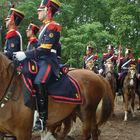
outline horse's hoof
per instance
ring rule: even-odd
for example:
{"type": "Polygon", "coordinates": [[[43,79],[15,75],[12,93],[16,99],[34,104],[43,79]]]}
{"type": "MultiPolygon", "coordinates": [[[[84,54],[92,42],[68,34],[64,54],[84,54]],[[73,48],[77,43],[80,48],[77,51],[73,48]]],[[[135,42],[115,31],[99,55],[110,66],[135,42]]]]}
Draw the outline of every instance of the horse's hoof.
{"type": "Polygon", "coordinates": [[[124,122],[127,122],[127,119],[124,119],[124,122]]]}

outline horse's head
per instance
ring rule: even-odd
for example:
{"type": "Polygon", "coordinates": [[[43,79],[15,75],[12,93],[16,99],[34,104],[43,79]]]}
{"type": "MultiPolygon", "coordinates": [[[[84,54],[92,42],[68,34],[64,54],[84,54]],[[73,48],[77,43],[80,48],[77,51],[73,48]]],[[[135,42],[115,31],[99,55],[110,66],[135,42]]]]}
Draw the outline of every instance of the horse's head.
{"type": "Polygon", "coordinates": [[[130,86],[134,86],[134,82],[135,84],[134,80],[135,82],[136,72],[136,66],[135,65],[131,65],[128,69],[128,77],[130,82],[129,83],[130,86]]]}
{"type": "Polygon", "coordinates": [[[93,70],[94,66],[94,60],[89,60],[86,64],[86,69],[91,70],[93,70]]]}
{"type": "Polygon", "coordinates": [[[106,78],[111,79],[112,78],[113,70],[114,69],[113,64],[111,60],[107,60],[105,64],[104,63],[105,67],[105,77],[108,77],[106,78]]]}

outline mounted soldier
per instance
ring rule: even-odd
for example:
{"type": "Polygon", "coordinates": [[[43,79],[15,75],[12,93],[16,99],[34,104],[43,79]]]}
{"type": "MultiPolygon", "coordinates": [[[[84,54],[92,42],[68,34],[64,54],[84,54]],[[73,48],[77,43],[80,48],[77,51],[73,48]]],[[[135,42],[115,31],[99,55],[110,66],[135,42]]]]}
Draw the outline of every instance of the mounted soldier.
{"type": "Polygon", "coordinates": [[[121,91],[123,83],[125,76],[126,76],[128,71],[128,67],[132,65],[130,64],[135,64],[135,59],[133,59],[132,51],[131,50],[126,48],[125,55],[125,57],[121,57],[120,60],[120,62],[118,66],[118,82],[119,80],[118,84],[119,83],[118,87],[119,93],[120,96],[122,92],[122,89],[121,91]]]}
{"type": "Polygon", "coordinates": [[[114,53],[114,46],[111,44],[109,44],[108,47],[108,52],[107,53],[103,53],[103,56],[101,62],[101,66],[99,72],[101,75],[105,70],[105,65],[103,65],[107,62],[105,61],[111,60],[113,62],[114,68],[116,67],[116,63],[117,57],[114,53]]]}
{"type": "Polygon", "coordinates": [[[38,59],[37,62],[39,69],[34,81],[35,87],[36,85],[37,95],[36,93],[38,107],[39,115],[39,117],[42,123],[41,124],[43,125],[42,128],[44,130],[46,125],[46,121],[48,118],[48,95],[46,92],[46,85],[47,85],[50,78],[52,76],[58,77],[59,73],[59,66],[57,56],[57,47],[59,43],[60,35],[60,31],[61,27],[60,26],[57,22],[53,21],[52,17],[53,17],[58,10],[60,5],[60,2],[57,0],[42,0],[42,1],[39,8],[38,9],[38,19],[43,22],[40,33],[38,39],[38,43],[39,45],[37,49],[29,51],[23,52],[21,51],[14,54],[14,57],[18,59],[20,61],[22,61],[26,59],[38,59]]]}
{"type": "Polygon", "coordinates": [[[40,28],[36,25],[32,23],[30,23],[26,31],[26,34],[29,40],[28,43],[26,51],[27,50],[28,51],[34,49],[36,49],[38,46],[38,40],[36,36],[37,32],[38,34],[39,29],[40,28]]]}
{"type": "Polygon", "coordinates": [[[18,32],[17,27],[20,24],[24,17],[24,13],[16,9],[12,8],[10,8],[10,10],[9,14],[5,20],[6,22],[6,27],[8,30],[8,32],[6,34],[6,40],[4,48],[4,52],[6,56],[10,59],[12,59],[13,53],[14,52],[21,51],[23,50],[22,45],[22,37],[20,33],[18,32]]]}
{"type": "Polygon", "coordinates": [[[86,56],[84,56],[84,61],[83,68],[86,69],[93,70],[94,72],[98,71],[98,68],[95,68],[99,66],[98,65],[97,61],[98,55],[93,53],[94,50],[92,45],[90,44],[89,44],[86,49],[86,56]]]}

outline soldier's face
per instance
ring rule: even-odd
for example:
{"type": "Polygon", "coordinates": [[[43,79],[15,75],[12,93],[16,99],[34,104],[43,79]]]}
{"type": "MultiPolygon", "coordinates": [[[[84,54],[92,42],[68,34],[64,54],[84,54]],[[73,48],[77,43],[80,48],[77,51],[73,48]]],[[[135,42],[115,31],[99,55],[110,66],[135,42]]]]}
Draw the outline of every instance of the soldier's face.
{"type": "Polygon", "coordinates": [[[112,49],[108,49],[108,53],[111,54],[113,54],[113,50],[112,49]]]}
{"type": "Polygon", "coordinates": [[[6,23],[6,28],[8,28],[10,24],[10,18],[5,21],[6,23]]]}
{"type": "Polygon", "coordinates": [[[89,55],[93,53],[93,51],[91,50],[86,50],[86,55],[89,55]]]}
{"type": "Polygon", "coordinates": [[[8,28],[12,25],[15,25],[14,19],[12,18],[8,18],[10,19],[6,20],[6,28],[8,28]]]}
{"type": "Polygon", "coordinates": [[[46,8],[42,10],[39,10],[38,13],[38,18],[41,22],[42,21],[46,18],[47,14],[46,8]]]}
{"type": "Polygon", "coordinates": [[[32,35],[32,30],[28,29],[27,28],[26,33],[27,37],[31,37],[32,35]]]}

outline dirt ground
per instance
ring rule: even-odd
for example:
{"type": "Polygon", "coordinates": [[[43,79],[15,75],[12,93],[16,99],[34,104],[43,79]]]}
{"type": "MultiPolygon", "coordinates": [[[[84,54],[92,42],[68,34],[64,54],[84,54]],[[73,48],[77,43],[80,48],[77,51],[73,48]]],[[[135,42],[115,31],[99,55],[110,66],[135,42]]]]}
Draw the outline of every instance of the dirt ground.
{"type": "MultiPolygon", "coordinates": [[[[101,132],[101,134],[99,138],[99,140],[140,140],[140,111],[137,110],[137,99],[136,101],[135,110],[136,116],[137,117],[133,118],[130,113],[128,116],[128,121],[126,122],[123,121],[124,116],[123,105],[122,99],[121,97],[117,97],[116,105],[115,110],[115,115],[114,117],[109,119],[109,120],[105,125],[100,128],[101,132]]],[[[81,124],[79,120],[76,121],[78,122],[74,124],[72,129],[68,137],[64,140],[81,140],[81,124]]]]}

